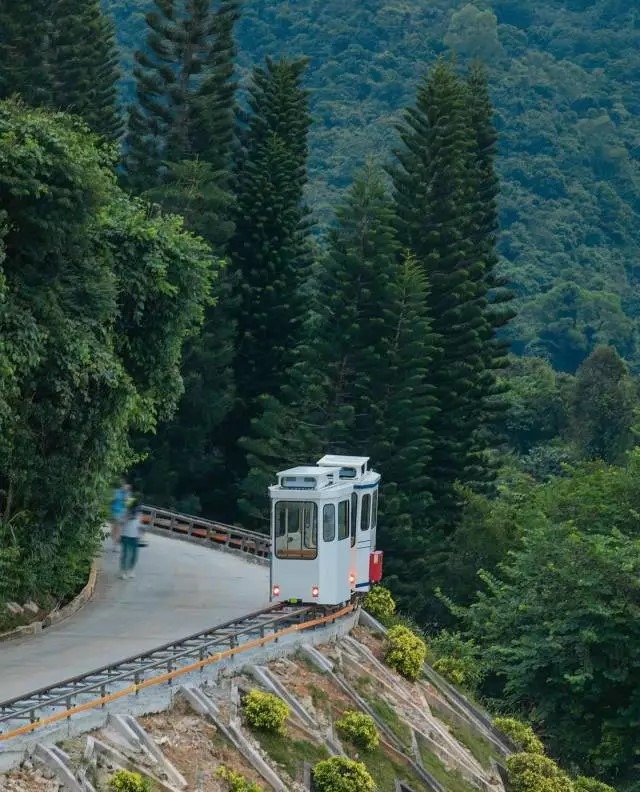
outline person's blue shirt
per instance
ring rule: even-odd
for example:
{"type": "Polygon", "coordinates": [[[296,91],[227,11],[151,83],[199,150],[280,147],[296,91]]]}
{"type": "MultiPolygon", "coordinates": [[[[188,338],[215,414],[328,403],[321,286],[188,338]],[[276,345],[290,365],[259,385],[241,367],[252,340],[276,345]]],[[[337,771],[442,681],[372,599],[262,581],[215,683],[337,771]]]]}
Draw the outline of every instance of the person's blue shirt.
{"type": "Polygon", "coordinates": [[[121,487],[116,490],[111,504],[111,511],[113,519],[120,519],[125,515],[127,507],[126,500],[127,495],[125,487],[121,487]]]}

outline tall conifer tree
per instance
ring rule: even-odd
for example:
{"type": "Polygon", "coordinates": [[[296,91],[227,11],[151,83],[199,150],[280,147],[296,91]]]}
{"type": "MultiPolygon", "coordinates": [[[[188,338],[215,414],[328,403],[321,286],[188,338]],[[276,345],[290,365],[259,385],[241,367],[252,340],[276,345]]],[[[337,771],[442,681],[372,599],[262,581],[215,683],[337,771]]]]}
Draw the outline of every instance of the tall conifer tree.
{"type": "Polygon", "coordinates": [[[92,130],[107,139],[117,140],[122,132],[122,120],[119,112],[117,95],[118,61],[112,20],[102,11],[100,0],[54,0],[50,4],[51,23],[50,28],[50,66],[52,81],[52,92],[48,104],[81,117],[92,130]]]}
{"type": "Polygon", "coordinates": [[[496,381],[496,372],[508,365],[508,341],[499,337],[497,333],[516,315],[510,304],[514,296],[508,288],[508,281],[498,272],[499,260],[497,249],[499,180],[495,165],[496,161],[498,137],[493,118],[494,113],[489,94],[487,75],[483,67],[476,66],[471,69],[467,78],[470,123],[475,134],[474,157],[474,194],[475,202],[472,235],[474,248],[482,257],[484,265],[483,277],[487,300],[485,315],[487,321],[484,340],[486,375],[479,396],[484,401],[488,418],[492,412],[495,418],[499,418],[507,407],[496,381]]]}
{"type": "Polygon", "coordinates": [[[3,0],[0,4],[0,100],[18,94],[27,104],[36,106],[47,104],[51,94],[50,72],[48,68],[49,0],[25,0],[21,2],[3,0]]]}
{"type": "Polygon", "coordinates": [[[282,374],[289,364],[308,303],[301,290],[310,270],[309,219],[303,196],[307,178],[307,140],[310,123],[307,92],[302,86],[305,61],[267,60],[266,65],[255,69],[249,98],[250,112],[243,136],[243,151],[237,177],[237,206],[235,216],[235,231],[230,242],[231,262],[237,275],[238,337],[235,370],[239,407],[234,423],[242,434],[247,432],[249,419],[255,415],[255,401],[261,394],[278,395],[282,381],[282,374]]]}
{"type": "MultiPolygon", "coordinates": [[[[232,168],[236,92],[234,27],[239,15],[239,0],[222,0],[217,4],[195,0],[159,0],[153,13],[147,16],[149,31],[147,51],[138,53],[136,71],[138,102],[130,111],[125,163],[127,184],[170,211],[183,215],[189,227],[206,239],[217,254],[224,255],[233,229],[232,168]]],[[[216,304],[209,307],[202,333],[187,346],[184,359],[185,394],[174,421],[159,428],[158,435],[146,446],[151,458],[139,471],[146,494],[178,508],[224,515],[224,459],[218,447],[218,430],[234,401],[233,362],[235,351],[234,295],[228,270],[216,283],[216,304]]]]}
{"type": "Polygon", "coordinates": [[[456,480],[482,488],[493,476],[484,456],[490,441],[483,430],[487,422],[486,394],[490,392],[493,376],[487,350],[492,341],[492,329],[489,324],[487,265],[492,219],[478,217],[478,146],[476,133],[468,109],[468,89],[447,64],[439,63],[419,88],[415,107],[408,110],[400,130],[403,146],[396,152],[397,164],[393,171],[395,201],[401,242],[412,250],[426,269],[431,288],[428,300],[440,349],[429,374],[434,387],[439,410],[433,421],[434,441],[431,472],[434,486],[433,523],[445,527],[453,525],[457,512],[456,480]]]}
{"type": "Polygon", "coordinates": [[[382,504],[385,523],[384,543],[394,550],[395,570],[423,555],[419,534],[427,528],[430,483],[428,473],[432,437],[429,426],[435,407],[426,375],[434,352],[426,301],[428,290],[424,274],[413,258],[401,257],[393,226],[393,213],[379,176],[370,172],[357,180],[345,204],[339,209],[337,226],[331,233],[328,252],[318,278],[318,290],[280,400],[265,398],[263,414],[253,422],[251,437],[241,441],[249,454],[250,472],[243,486],[242,508],[250,518],[266,523],[266,488],[278,468],[313,459],[327,451],[369,454],[385,478],[382,504]]]}

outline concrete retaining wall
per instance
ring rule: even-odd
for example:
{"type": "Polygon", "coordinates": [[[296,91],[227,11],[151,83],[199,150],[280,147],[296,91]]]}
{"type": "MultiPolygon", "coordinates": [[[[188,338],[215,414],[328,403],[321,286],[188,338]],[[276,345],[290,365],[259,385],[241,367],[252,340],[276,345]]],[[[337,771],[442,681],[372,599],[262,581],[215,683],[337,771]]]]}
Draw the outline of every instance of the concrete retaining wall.
{"type": "Polygon", "coordinates": [[[350,632],[356,624],[357,612],[328,625],[282,636],[268,645],[247,650],[246,652],[207,666],[201,670],[179,677],[171,684],[165,684],[147,688],[135,695],[124,697],[102,708],[89,710],[72,718],[38,730],[31,734],[16,738],[8,743],[0,743],[0,772],[5,772],[18,766],[26,756],[32,753],[39,742],[49,745],[104,727],[110,714],[127,714],[141,716],[169,710],[181,685],[201,686],[214,684],[222,676],[233,676],[247,666],[267,663],[279,657],[294,654],[301,646],[326,644],[350,632]]]}

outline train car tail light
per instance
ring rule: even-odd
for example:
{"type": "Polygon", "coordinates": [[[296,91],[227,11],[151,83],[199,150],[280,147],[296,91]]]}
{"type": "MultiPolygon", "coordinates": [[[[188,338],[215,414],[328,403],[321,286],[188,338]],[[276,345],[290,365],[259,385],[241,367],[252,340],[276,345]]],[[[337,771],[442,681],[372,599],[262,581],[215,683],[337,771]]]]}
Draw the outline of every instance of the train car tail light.
{"type": "Polygon", "coordinates": [[[317,598],[319,595],[319,588],[317,585],[312,587],[312,596],[313,598],[317,598]]]}
{"type": "Polygon", "coordinates": [[[355,586],[356,579],[354,573],[350,573],[349,578],[349,582],[352,587],[355,586]]]}
{"type": "Polygon", "coordinates": [[[272,589],[272,593],[274,597],[279,597],[280,595],[280,588],[278,585],[274,585],[272,589]]]}

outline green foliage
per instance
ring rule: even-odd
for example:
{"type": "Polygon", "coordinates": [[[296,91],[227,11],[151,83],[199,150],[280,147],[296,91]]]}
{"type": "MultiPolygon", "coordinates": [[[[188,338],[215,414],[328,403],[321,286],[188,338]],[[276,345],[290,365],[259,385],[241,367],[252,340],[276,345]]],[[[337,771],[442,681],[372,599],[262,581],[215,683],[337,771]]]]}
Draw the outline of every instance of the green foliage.
{"type": "Polygon", "coordinates": [[[121,769],[116,772],[110,779],[110,789],[114,792],[151,792],[152,787],[149,779],[144,777],[138,773],[121,769]]]}
{"type": "Polygon", "coordinates": [[[180,391],[179,366],[184,339],[198,327],[211,283],[214,263],[205,244],[184,232],[179,219],[150,214],[145,206],[129,201],[116,187],[110,157],[84,125],[69,117],[27,109],[14,103],[0,104],[0,205],[6,207],[0,282],[5,297],[0,305],[0,506],[4,558],[12,558],[12,597],[27,597],[39,592],[64,600],[84,585],[91,560],[99,546],[104,494],[114,475],[131,462],[128,435],[131,428],[152,428],[159,415],[171,410],[180,391]]]}
{"type": "Polygon", "coordinates": [[[507,770],[510,788],[514,792],[573,792],[574,788],[570,778],[550,759],[539,754],[525,753],[517,753],[507,758],[507,770]]]}
{"type": "Polygon", "coordinates": [[[466,640],[458,633],[454,633],[444,630],[429,640],[429,648],[436,657],[433,667],[453,684],[473,691],[476,690],[483,678],[484,672],[478,653],[478,649],[473,641],[466,640]]]}
{"type": "Polygon", "coordinates": [[[619,461],[623,452],[629,448],[633,439],[632,428],[638,403],[638,388],[629,376],[627,367],[613,348],[600,346],[596,348],[580,367],[576,375],[576,382],[571,405],[572,434],[582,454],[588,459],[601,459],[607,462],[619,461]]]}
{"type": "Polygon", "coordinates": [[[226,782],[229,792],[262,792],[262,787],[255,783],[247,780],[243,775],[231,769],[221,765],[216,772],[216,776],[226,782]]]}
{"type": "Polygon", "coordinates": [[[446,534],[457,517],[460,505],[456,487],[458,482],[489,491],[494,474],[485,450],[491,445],[491,427],[500,406],[494,371],[501,366],[500,348],[493,334],[503,318],[491,296],[495,283],[495,218],[486,209],[492,202],[496,186],[492,166],[496,143],[488,104],[481,107],[474,97],[481,92],[457,76],[449,65],[439,61],[419,87],[415,106],[407,110],[400,128],[401,146],[395,151],[396,159],[392,172],[400,241],[415,254],[429,279],[430,288],[427,299],[438,349],[428,372],[437,408],[432,418],[433,447],[429,469],[434,502],[429,514],[430,523],[446,534]],[[470,102],[475,112],[467,112],[470,102]]]}
{"type": "Polygon", "coordinates": [[[318,763],[313,769],[313,780],[319,792],[374,792],[376,787],[373,779],[367,770],[364,764],[344,757],[333,757],[318,763]]]}
{"type": "MultiPolygon", "coordinates": [[[[640,669],[637,632],[638,578],[640,571],[640,545],[637,538],[637,516],[626,514],[627,526],[636,532],[626,535],[614,527],[604,514],[589,514],[585,503],[585,523],[592,522],[584,531],[578,528],[579,522],[558,522],[532,510],[519,545],[495,576],[482,575],[486,588],[466,613],[468,629],[477,643],[493,685],[492,694],[514,710],[527,701],[526,716],[533,724],[544,724],[545,740],[551,752],[566,764],[574,764],[607,780],[616,780],[622,785],[634,776],[635,723],[639,714],[634,680],[640,669]]],[[[609,495],[613,510],[625,504],[614,503],[615,493],[609,495]]],[[[571,498],[582,509],[579,490],[571,498]]]]}
{"type": "Polygon", "coordinates": [[[499,717],[494,719],[494,725],[510,738],[517,747],[518,751],[531,754],[544,754],[544,746],[531,727],[514,718],[508,717],[499,717]]]}
{"type": "Polygon", "coordinates": [[[289,713],[289,708],[287,704],[274,694],[254,689],[243,699],[243,710],[247,721],[252,728],[260,730],[283,733],[289,713]]]}
{"type": "Polygon", "coordinates": [[[596,779],[583,776],[578,776],[574,781],[573,785],[575,792],[617,792],[614,788],[596,779]]]}
{"type": "Polygon", "coordinates": [[[396,609],[396,604],[390,591],[383,586],[378,585],[371,588],[364,599],[363,604],[364,609],[377,619],[382,620],[390,619],[395,613],[396,609]]]}
{"type": "Polygon", "coordinates": [[[379,745],[379,737],[375,722],[371,716],[361,712],[351,710],[347,710],[335,724],[336,728],[341,734],[345,738],[354,745],[367,751],[372,751],[379,745]]]}
{"type": "Polygon", "coordinates": [[[386,549],[398,572],[406,561],[417,566],[422,562],[415,545],[406,545],[413,525],[418,533],[426,530],[429,503],[428,463],[431,438],[429,419],[433,412],[433,401],[427,375],[433,351],[430,324],[425,302],[429,284],[414,258],[402,256],[394,234],[393,214],[379,174],[369,169],[359,176],[337,214],[337,224],[329,236],[329,249],[315,280],[315,294],[308,300],[310,309],[279,399],[264,399],[262,413],[253,423],[252,437],[242,443],[247,450],[250,472],[243,485],[245,512],[267,519],[266,486],[277,468],[319,457],[329,449],[372,455],[384,480],[381,507],[386,549]]]}
{"type": "Polygon", "coordinates": [[[121,127],[116,91],[118,77],[117,60],[112,22],[102,11],[99,0],[54,0],[50,2],[32,0],[27,4],[10,4],[0,11],[0,28],[4,32],[0,47],[0,100],[19,95],[27,104],[75,113],[84,120],[93,131],[110,140],[118,139],[121,127]]]}
{"type": "Polygon", "coordinates": [[[385,662],[403,676],[410,680],[415,680],[421,675],[426,656],[426,645],[420,638],[407,628],[401,625],[397,625],[389,630],[386,637],[385,656],[385,662]]]}

